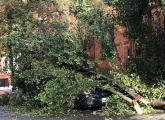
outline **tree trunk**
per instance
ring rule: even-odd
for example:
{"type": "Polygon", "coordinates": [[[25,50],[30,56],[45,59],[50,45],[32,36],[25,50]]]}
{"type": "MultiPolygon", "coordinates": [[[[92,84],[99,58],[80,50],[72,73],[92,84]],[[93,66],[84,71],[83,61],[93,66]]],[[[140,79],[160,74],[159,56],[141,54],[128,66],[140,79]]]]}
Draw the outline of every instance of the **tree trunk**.
{"type": "MultiPolygon", "coordinates": [[[[150,105],[155,108],[160,109],[161,109],[165,110],[165,101],[157,100],[151,101],[145,98],[137,93],[131,88],[129,88],[120,83],[119,83],[112,79],[104,75],[96,73],[97,72],[91,71],[89,72],[97,75],[99,75],[99,77],[103,79],[103,81],[110,83],[116,87],[129,94],[134,100],[134,101],[138,101],[141,102],[146,105],[150,105]]],[[[111,90],[109,90],[113,93],[119,95],[119,96],[130,103],[130,100],[126,98],[126,100],[124,95],[124,98],[123,95],[120,94],[122,93],[118,94],[120,93],[116,91],[117,92],[115,92],[111,90]]]]}
{"type": "Polygon", "coordinates": [[[128,103],[133,104],[133,107],[137,113],[138,114],[140,115],[144,113],[143,112],[140,106],[137,102],[136,100],[133,100],[130,98],[115,90],[114,89],[107,86],[103,87],[106,89],[107,89],[114,94],[118,95],[120,97],[128,102],[128,103]]]}
{"type": "Polygon", "coordinates": [[[151,101],[151,106],[157,109],[161,109],[165,110],[165,101],[156,100],[152,100],[154,101],[151,101]]]}
{"type": "MultiPolygon", "coordinates": [[[[103,79],[99,81],[103,81],[107,83],[108,84],[110,84],[117,88],[118,88],[124,92],[125,92],[130,95],[133,99],[133,101],[132,99],[127,97],[128,96],[123,95],[123,93],[119,92],[115,91],[117,90],[111,89],[110,90],[111,92],[118,95],[125,100],[130,103],[132,103],[131,100],[134,102],[133,105],[134,103],[134,107],[135,105],[137,110],[138,108],[138,103],[137,103],[138,101],[144,103],[146,105],[151,105],[152,107],[161,109],[165,110],[165,101],[157,100],[151,101],[143,97],[137,93],[131,88],[129,88],[122,84],[117,82],[114,80],[102,74],[100,74],[94,71],[90,71],[89,69],[79,67],[81,68],[79,69],[80,71],[83,70],[83,71],[88,73],[93,74],[96,76],[98,76],[98,78],[103,79]]],[[[79,68],[78,66],[77,68],[79,68]]]]}

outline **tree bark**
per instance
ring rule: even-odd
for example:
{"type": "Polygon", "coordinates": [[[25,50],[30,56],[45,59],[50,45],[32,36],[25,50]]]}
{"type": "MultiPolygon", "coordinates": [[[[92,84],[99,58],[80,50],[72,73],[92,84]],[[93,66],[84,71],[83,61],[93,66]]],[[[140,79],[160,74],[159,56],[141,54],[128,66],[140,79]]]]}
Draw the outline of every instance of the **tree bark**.
{"type": "Polygon", "coordinates": [[[140,106],[137,102],[136,100],[133,100],[130,98],[117,91],[112,88],[105,86],[105,89],[107,89],[114,94],[118,95],[120,97],[125,100],[129,103],[133,105],[133,107],[137,113],[138,114],[140,115],[144,113],[143,112],[140,106]]]}
{"type": "Polygon", "coordinates": [[[152,100],[154,101],[151,101],[151,105],[153,108],[165,110],[165,101],[156,100],[152,100]]]}

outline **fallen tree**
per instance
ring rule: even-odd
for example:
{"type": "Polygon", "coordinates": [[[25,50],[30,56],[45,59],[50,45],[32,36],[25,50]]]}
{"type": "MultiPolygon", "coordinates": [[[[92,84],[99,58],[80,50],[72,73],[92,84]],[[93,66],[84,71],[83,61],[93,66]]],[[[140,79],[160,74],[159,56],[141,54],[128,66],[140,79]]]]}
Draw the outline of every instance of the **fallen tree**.
{"type": "MultiPolygon", "coordinates": [[[[165,110],[165,101],[159,100],[158,99],[152,100],[147,99],[142,96],[134,91],[133,88],[129,88],[120,83],[117,82],[101,74],[100,77],[104,78],[105,80],[117,87],[121,89],[127,93],[132,97],[134,101],[139,102],[137,101],[141,102],[146,105],[151,105],[152,107],[165,110]]],[[[118,95],[120,96],[119,93],[118,95]]],[[[122,95],[121,97],[123,98],[122,95]]]]}
{"type": "Polygon", "coordinates": [[[111,85],[111,87],[107,87],[107,85],[105,88],[114,94],[118,95],[119,96],[123,99],[127,101],[128,103],[133,104],[134,109],[135,109],[138,114],[142,114],[143,112],[138,103],[138,102],[142,102],[143,104],[152,106],[154,108],[165,110],[165,101],[160,100],[158,99],[150,100],[146,98],[145,98],[139,94],[132,88],[128,87],[123,84],[116,81],[100,73],[94,72],[96,71],[91,71],[87,69],[83,69],[90,73],[96,75],[101,80],[99,81],[105,82],[110,85],[111,85]],[[128,94],[131,97],[127,97],[127,96],[123,94],[123,92],[128,94]],[[116,88],[120,89],[120,91],[118,91],[114,89],[113,88],[113,87],[116,88]]]}
{"type": "Polygon", "coordinates": [[[118,95],[120,97],[129,103],[133,105],[133,107],[137,113],[138,114],[142,114],[143,112],[139,104],[137,103],[140,102],[146,105],[152,106],[154,108],[165,110],[165,101],[163,101],[158,99],[152,100],[148,100],[150,99],[145,98],[139,94],[132,88],[128,87],[121,83],[117,82],[117,81],[112,79],[108,76],[102,74],[89,69],[76,66],[70,65],[69,66],[65,64],[65,66],[66,66],[70,68],[80,72],[85,72],[83,73],[93,75],[97,76],[97,77],[100,81],[101,82],[107,84],[103,87],[107,90],[108,90],[114,94],[118,95]],[[107,86],[108,84],[109,86],[109,87],[107,86]]]}
{"type": "Polygon", "coordinates": [[[143,112],[140,106],[137,101],[134,100],[126,96],[120,92],[117,91],[110,87],[107,86],[103,88],[107,89],[114,94],[118,95],[120,97],[128,102],[128,103],[133,104],[133,107],[137,113],[138,114],[143,114],[143,112]]]}

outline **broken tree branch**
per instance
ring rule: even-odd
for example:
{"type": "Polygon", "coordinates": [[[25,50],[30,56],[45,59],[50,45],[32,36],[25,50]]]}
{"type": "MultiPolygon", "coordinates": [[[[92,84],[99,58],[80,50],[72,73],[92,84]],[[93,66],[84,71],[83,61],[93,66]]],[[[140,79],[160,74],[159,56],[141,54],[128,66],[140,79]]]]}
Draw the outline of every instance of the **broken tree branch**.
{"type": "Polygon", "coordinates": [[[162,109],[165,110],[165,101],[158,100],[152,101],[149,100],[145,98],[137,93],[136,92],[136,91],[131,88],[124,85],[123,84],[116,81],[107,76],[104,75],[88,69],[86,68],[82,68],[82,67],[65,64],[66,66],[70,66],[72,68],[76,69],[77,71],[81,71],[92,74],[98,76],[99,76],[100,79],[103,79],[101,80],[107,82],[107,84],[110,84],[114,86],[115,87],[116,87],[130,95],[134,100],[134,101],[139,102],[137,101],[144,103],[146,105],[150,105],[156,108],[162,109]]]}
{"type": "MultiPolygon", "coordinates": [[[[145,98],[137,93],[131,88],[129,88],[120,83],[119,83],[112,79],[106,76],[99,73],[93,72],[95,71],[91,71],[89,72],[100,76],[100,78],[101,78],[105,81],[112,84],[113,85],[119,88],[123,91],[124,91],[130,95],[135,101],[137,101],[141,102],[146,105],[150,105],[155,108],[160,109],[161,109],[165,110],[165,101],[157,100],[151,101],[145,98]]],[[[116,94],[115,92],[114,94],[116,94]]],[[[121,95],[120,97],[122,97],[121,95]]]]}
{"type": "Polygon", "coordinates": [[[130,98],[117,91],[112,88],[108,86],[103,87],[106,89],[107,89],[114,94],[118,95],[120,97],[128,102],[128,103],[133,104],[133,107],[137,113],[138,114],[140,115],[144,113],[143,112],[140,106],[137,102],[138,101],[133,100],[130,98]]]}
{"type": "Polygon", "coordinates": [[[165,110],[165,101],[158,100],[154,100],[152,101],[151,101],[150,105],[155,108],[160,109],[161,109],[165,110]]]}

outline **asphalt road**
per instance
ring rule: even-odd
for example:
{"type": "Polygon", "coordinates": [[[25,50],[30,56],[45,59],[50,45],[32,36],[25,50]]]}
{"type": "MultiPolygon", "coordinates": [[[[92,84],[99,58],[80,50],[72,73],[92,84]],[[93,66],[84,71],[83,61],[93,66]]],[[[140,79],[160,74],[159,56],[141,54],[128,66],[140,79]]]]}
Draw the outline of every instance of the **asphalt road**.
{"type": "Polygon", "coordinates": [[[141,116],[139,115],[140,116],[136,115],[138,116],[133,116],[128,118],[122,119],[125,120],[165,120],[165,113],[163,114],[155,114],[143,115],[141,116]]]}
{"type": "MultiPolygon", "coordinates": [[[[52,117],[37,117],[21,116],[17,116],[13,115],[10,113],[6,112],[1,109],[0,110],[0,120],[105,120],[105,117],[102,117],[97,115],[83,114],[72,116],[68,116],[52,117]]],[[[142,116],[138,115],[124,118],[118,118],[106,119],[109,120],[165,120],[165,113],[163,114],[157,114],[141,115],[142,116]]]]}
{"type": "Polygon", "coordinates": [[[105,120],[105,118],[99,116],[87,115],[83,116],[85,115],[79,116],[81,115],[77,116],[72,116],[58,117],[35,117],[21,116],[17,117],[19,116],[12,116],[2,113],[0,113],[0,120],[105,120]]]}
{"type": "MultiPolygon", "coordinates": [[[[13,116],[9,116],[3,113],[0,113],[0,120],[105,120],[105,118],[98,116],[88,115],[90,116],[75,116],[59,117],[48,118],[46,117],[38,117],[32,118],[34,117],[20,116],[21,117],[13,116]]],[[[165,114],[152,114],[154,115],[149,115],[135,116],[124,118],[113,118],[112,120],[165,120],[165,114]]],[[[112,119],[108,119],[110,120],[112,119]]]]}

